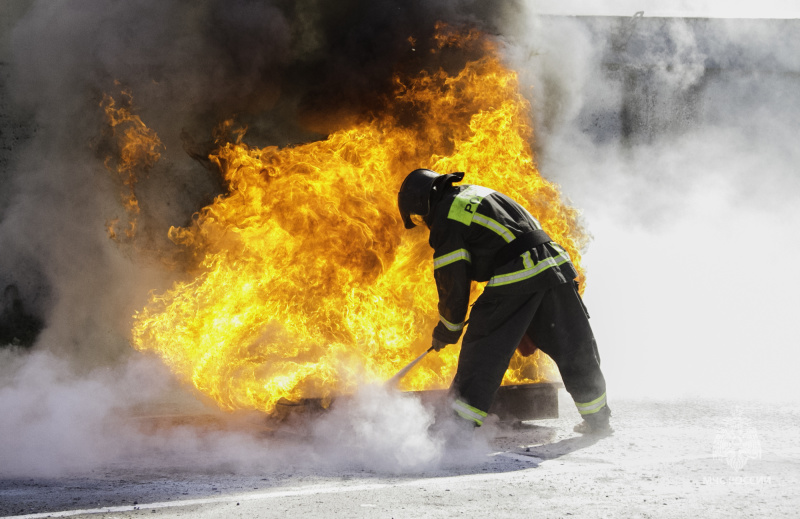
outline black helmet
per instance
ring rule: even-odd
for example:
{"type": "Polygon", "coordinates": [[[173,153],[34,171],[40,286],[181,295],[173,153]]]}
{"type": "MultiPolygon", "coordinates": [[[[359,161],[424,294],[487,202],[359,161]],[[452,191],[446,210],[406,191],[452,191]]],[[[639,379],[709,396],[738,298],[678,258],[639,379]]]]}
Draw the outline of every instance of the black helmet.
{"type": "Polygon", "coordinates": [[[409,217],[414,214],[424,217],[428,216],[431,208],[431,196],[432,192],[444,190],[444,186],[463,180],[464,172],[442,175],[427,169],[417,169],[408,174],[400,188],[398,195],[398,205],[405,228],[410,229],[416,226],[409,217]]]}

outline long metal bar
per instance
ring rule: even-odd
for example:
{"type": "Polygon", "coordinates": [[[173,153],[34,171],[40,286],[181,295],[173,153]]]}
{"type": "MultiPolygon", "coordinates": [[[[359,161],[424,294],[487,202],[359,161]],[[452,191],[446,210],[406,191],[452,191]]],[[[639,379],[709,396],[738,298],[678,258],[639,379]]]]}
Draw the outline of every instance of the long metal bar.
{"type": "Polygon", "coordinates": [[[392,388],[396,387],[402,378],[419,362],[430,352],[435,348],[432,345],[431,347],[395,374],[392,378],[387,381],[385,385],[392,388]]]}

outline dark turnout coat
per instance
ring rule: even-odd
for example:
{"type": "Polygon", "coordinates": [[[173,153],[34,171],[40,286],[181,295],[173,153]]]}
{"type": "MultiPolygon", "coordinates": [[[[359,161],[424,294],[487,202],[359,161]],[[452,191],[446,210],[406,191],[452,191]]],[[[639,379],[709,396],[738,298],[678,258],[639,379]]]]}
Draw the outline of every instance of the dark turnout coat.
{"type": "Polygon", "coordinates": [[[430,221],[430,244],[434,251],[434,275],[438,292],[440,321],[433,332],[434,338],[449,344],[455,343],[460,338],[468,308],[471,281],[486,282],[486,293],[509,294],[533,293],[573,280],[578,275],[566,251],[555,242],[545,242],[521,253],[503,265],[497,265],[495,259],[499,251],[516,238],[541,228],[540,224],[526,209],[504,194],[476,185],[462,185],[449,188],[434,208],[430,221]]]}

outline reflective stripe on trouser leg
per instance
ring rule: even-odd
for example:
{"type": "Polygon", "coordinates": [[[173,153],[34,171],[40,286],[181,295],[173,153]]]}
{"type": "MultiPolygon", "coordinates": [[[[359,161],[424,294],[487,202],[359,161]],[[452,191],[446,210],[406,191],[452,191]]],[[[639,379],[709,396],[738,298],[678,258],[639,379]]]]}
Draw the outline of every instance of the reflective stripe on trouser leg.
{"type": "Polygon", "coordinates": [[[588,415],[596,413],[606,406],[607,402],[606,393],[604,393],[599,397],[591,402],[583,403],[575,402],[576,406],[578,410],[581,415],[588,415]]]}
{"type": "Polygon", "coordinates": [[[488,414],[460,400],[455,400],[452,404],[453,410],[461,417],[467,420],[472,421],[480,427],[488,414]]]}

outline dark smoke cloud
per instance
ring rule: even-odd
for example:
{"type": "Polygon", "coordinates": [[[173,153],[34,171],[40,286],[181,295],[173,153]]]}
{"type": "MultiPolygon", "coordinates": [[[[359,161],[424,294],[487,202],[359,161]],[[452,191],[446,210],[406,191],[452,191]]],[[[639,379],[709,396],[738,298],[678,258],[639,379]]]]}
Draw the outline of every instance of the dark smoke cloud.
{"type": "MultiPolygon", "coordinates": [[[[37,2],[17,27],[14,36],[18,90],[24,100],[33,105],[72,103],[94,92],[109,90],[114,79],[131,88],[149,122],[169,129],[168,121],[207,132],[207,125],[237,115],[253,120],[275,118],[270,110],[288,101],[306,111],[363,113],[390,85],[390,77],[401,67],[424,64],[437,21],[458,25],[465,24],[496,32],[499,12],[511,2],[488,3],[464,0],[419,2],[348,0],[337,2],[314,0],[268,2],[251,0],[185,2],[145,0],[109,5],[105,2],[85,0],[77,3],[37,2]]],[[[296,124],[296,114],[283,114],[282,124],[296,124]]]]}
{"type": "MultiPolygon", "coordinates": [[[[8,183],[15,194],[8,197],[0,226],[0,240],[4,252],[0,272],[2,287],[14,285],[27,312],[52,328],[63,307],[66,330],[56,326],[52,341],[79,344],[103,321],[120,344],[137,296],[141,301],[141,271],[132,276],[126,265],[130,260],[105,237],[105,222],[121,213],[116,185],[101,163],[107,154],[100,103],[104,94],[130,93],[135,112],[158,134],[165,147],[161,159],[136,186],[143,211],[139,238],[150,248],[170,248],[165,235],[169,225],[182,225],[222,189],[215,172],[202,170],[183,150],[202,152],[215,127],[229,118],[248,128],[248,142],[257,145],[284,145],[323,138],[325,133],[376,108],[390,88],[393,73],[443,64],[429,62],[436,21],[497,31],[501,13],[511,2],[443,1],[265,1],[247,0],[195,2],[152,0],[110,3],[98,0],[32,2],[11,33],[10,94],[36,131],[15,156],[8,183]]],[[[91,354],[96,346],[74,346],[91,354]]]]}

